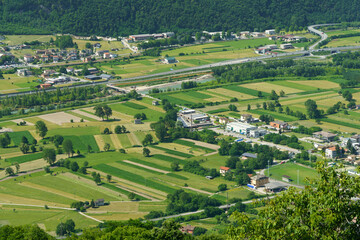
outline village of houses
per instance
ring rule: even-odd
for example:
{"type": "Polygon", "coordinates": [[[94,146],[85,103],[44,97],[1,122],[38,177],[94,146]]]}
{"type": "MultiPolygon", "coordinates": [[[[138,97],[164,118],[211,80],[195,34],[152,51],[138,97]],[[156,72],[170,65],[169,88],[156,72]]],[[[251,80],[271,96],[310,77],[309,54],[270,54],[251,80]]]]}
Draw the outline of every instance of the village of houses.
{"type": "MultiPolygon", "coordinates": [[[[217,126],[220,128],[213,128],[213,130],[219,133],[237,138],[235,142],[257,143],[266,144],[277,147],[279,150],[288,151],[290,157],[294,157],[296,153],[301,151],[294,149],[281,145],[270,143],[263,141],[263,137],[267,134],[272,133],[292,133],[290,132],[298,126],[293,126],[288,123],[281,121],[273,121],[268,124],[263,124],[258,118],[254,118],[251,114],[242,114],[240,118],[224,117],[213,116],[191,109],[185,109],[178,112],[178,121],[182,122],[184,127],[193,128],[201,128],[205,126],[217,126]]],[[[349,137],[343,137],[334,133],[323,131],[314,132],[312,136],[305,137],[298,140],[313,144],[313,149],[308,150],[309,154],[330,159],[329,166],[330,167],[336,164],[335,161],[340,161],[347,166],[360,166],[360,135],[356,134],[349,137]],[[356,154],[346,154],[349,141],[356,151],[356,154]]],[[[262,189],[267,192],[274,192],[286,189],[286,185],[282,182],[269,182],[269,178],[263,174],[258,174],[255,176],[251,176],[251,183],[247,186],[257,189],[262,189]]],[[[251,153],[245,153],[241,155],[241,159],[256,158],[258,155],[251,153]]],[[[223,176],[231,169],[227,167],[221,167],[220,172],[223,176]]],[[[292,182],[289,176],[284,175],[282,180],[286,182],[292,182]]],[[[348,170],[349,174],[359,174],[352,170],[348,170]]],[[[280,161],[276,164],[281,164],[287,161],[280,161]]]]}
{"type": "MultiPolygon", "coordinates": [[[[91,48],[87,48],[79,50],[75,49],[34,49],[30,46],[25,44],[13,45],[7,45],[2,42],[6,37],[0,36],[0,57],[4,55],[8,57],[9,61],[1,67],[6,68],[16,67],[18,76],[30,76],[33,74],[28,67],[43,68],[53,66],[57,66],[63,62],[68,66],[75,65],[82,68],[82,64],[86,64],[95,61],[100,61],[122,57],[115,53],[120,50],[118,48],[106,49],[101,49],[101,43],[97,42],[93,43],[91,48]],[[26,54],[21,58],[17,59],[12,53],[12,51],[31,49],[35,52],[32,54],[26,54]]],[[[59,74],[51,70],[45,70],[41,75],[44,79],[37,88],[48,88],[58,84],[69,84],[81,81],[85,82],[99,80],[107,81],[114,77],[107,73],[105,74],[95,68],[89,68],[90,75],[81,76],[82,70],[74,67],[68,67],[65,74],[59,74]]],[[[271,29],[264,32],[257,32],[243,31],[239,33],[231,33],[231,36],[226,38],[221,35],[221,32],[213,32],[203,31],[203,33],[209,36],[220,35],[220,40],[224,41],[237,39],[237,40],[253,38],[268,38],[271,40],[277,40],[283,43],[279,45],[280,49],[283,50],[294,48],[292,43],[296,42],[309,41],[305,37],[290,35],[276,35],[275,29],[271,29]]],[[[175,32],[165,32],[167,33],[145,34],[131,35],[127,37],[112,38],[106,37],[96,37],[96,39],[106,41],[122,41],[124,46],[130,48],[133,53],[138,53],[139,49],[137,48],[136,43],[152,39],[161,39],[175,37],[175,32]],[[135,43],[130,45],[129,43],[135,43]]],[[[255,49],[255,53],[260,54],[277,54],[278,46],[273,44],[261,47],[255,49]]],[[[166,57],[160,60],[164,64],[174,64],[179,61],[174,57],[166,57]]],[[[85,40],[91,41],[91,37],[83,37],[73,36],[74,39],[85,40]]],[[[210,38],[202,37],[200,41],[202,43],[214,41],[210,38]]]]}

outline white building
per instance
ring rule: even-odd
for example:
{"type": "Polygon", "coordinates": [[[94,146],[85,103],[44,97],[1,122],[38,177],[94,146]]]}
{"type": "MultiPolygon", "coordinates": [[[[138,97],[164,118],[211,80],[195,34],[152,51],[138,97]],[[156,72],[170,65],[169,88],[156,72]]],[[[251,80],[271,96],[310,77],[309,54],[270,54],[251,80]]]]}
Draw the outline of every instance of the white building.
{"type": "Polygon", "coordinates": [[[265,34],[270,35],[275,35],[276,33],[275,29],[268,29],[270,30],[265,30],[265,34]]]}
{"type": "Polygon", "coordinates": [[[226,125],[226,130],[246,135],[250,133],[251,130],[253,130],[257,129],[257,127],[249,124],[238,122],[231,122],[226,125]]]}

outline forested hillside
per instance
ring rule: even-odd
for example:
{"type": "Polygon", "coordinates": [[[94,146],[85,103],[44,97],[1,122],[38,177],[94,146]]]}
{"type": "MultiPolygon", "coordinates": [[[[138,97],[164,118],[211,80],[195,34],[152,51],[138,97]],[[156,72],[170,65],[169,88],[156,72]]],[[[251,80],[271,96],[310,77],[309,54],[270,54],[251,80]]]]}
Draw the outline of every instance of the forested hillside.
{"type": "Polygon", "coordinates": [[[150,33],[168,31],[208,30],[213,31],[230,30],[234,31],[245,30],[262,30],[269,28],[291,26],[306,26],[313,23],[340,22],[360,20],[360,0],[314,0],[285,0],[281,1],[269,0],[224,0],[220,1],[210,0],[89,0],[0,0],[0,21],[1,27],[0,32],[8,34],[21,33],[50,33],[57,32],[87,35],[93,34],[113,36],[141,33],[150,33]]]}

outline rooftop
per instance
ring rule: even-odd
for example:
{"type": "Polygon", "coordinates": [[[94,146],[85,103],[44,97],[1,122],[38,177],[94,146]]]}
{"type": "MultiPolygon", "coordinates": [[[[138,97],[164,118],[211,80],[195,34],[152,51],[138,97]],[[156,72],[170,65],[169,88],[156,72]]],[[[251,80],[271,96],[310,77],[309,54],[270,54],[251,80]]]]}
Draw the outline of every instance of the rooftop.
{"type": "Polygon", "coordinates": [[[223,170],[227,171],[231,169],[228,167],[221,166],[220,169],[223,170]]]}
{"type": "Polygon", "coordinates": [[[312,133],[315,135],[320,135],[327,138],[332,137],[338,136],[337,135],[332,133],[323,131],[319,131],[319,132],[312,133]]]}
{"type": "Polygon", "coordinates": [[[265,188],[268,189],[276,189],[285,188],[286,186],[286,185],[280,182],[271,182],[266,184],[265,183],[265,188]]]}

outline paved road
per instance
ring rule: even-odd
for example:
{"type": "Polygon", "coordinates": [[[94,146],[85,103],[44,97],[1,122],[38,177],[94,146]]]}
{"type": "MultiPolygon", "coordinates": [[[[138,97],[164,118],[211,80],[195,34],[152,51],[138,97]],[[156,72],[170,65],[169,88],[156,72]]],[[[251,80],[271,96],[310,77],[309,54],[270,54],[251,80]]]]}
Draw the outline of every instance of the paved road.
{"type": "MultiPolygon", "coordinates": [[[[197,210],[199,211],[189,212],[184,213],[168,216],[163,217],[147,220],[150,221],[156,221],[168,219],[172,218],[176,218],[177,217],[190,215],[200,213],[205,211],[203,210],[197,210]]],[[[228,208],[232,206],[235,206],[235,204],[228,204],[220,206],[217,208],[223,209],[228,208]]],[[[271,199],[276,197],[276,195],[275,195],[267,197],[258,199],[255,200],[271,199]]],[[[249,200],[248,201],[244,201],[241,203],[245,204],[248,204],[253,202],[253,200],[249,200]]]]}
{"type": "Polygon", "coordinates": [[[320,40],[311,46],[310,45],[309,50],[314,50],[317,45],[328,38],[328,35],[326,33],[316,29],[315,28],[323,26],[336,25],[335,23],[333,24],[324,24],[312,25],[308,27],[308,30],[313,33],[318,35],[322,38],[320,40]]]}

